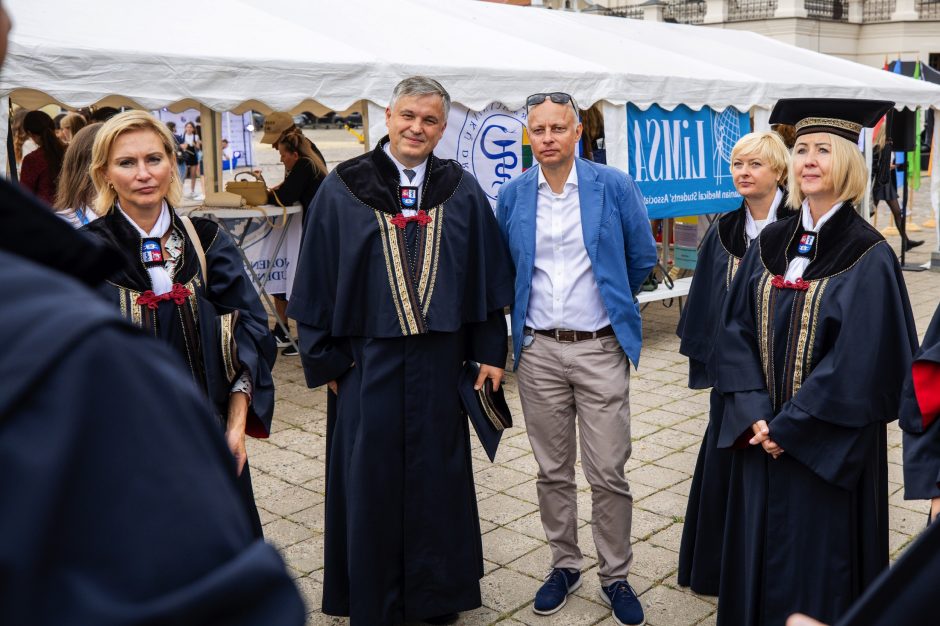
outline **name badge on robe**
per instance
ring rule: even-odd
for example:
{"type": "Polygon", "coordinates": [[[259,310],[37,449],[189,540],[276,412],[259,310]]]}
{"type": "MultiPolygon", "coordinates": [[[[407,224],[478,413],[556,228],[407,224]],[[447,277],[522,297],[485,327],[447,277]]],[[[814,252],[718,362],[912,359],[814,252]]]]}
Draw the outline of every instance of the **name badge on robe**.
{"type": "Polygon", "coordinates": [[[804,232],[800,237],[797,247],[797,255],[809,258],[815,257],[815,251],[817,239],[816,233],[810,232],[804,232]]]}
{"type": "Polygon", "coordinates": [[[403,186],[400,188],[401,192],[401,203],[403,208],[408,209],[414,208],[417,204],[418,192],[418,188],[415,186],[403,186]]]}
{"type": "Polygon", "coordinates": [[[152,267],[161,266],[165,263],[161,245],[160,238],[141,238],[141,259],[145,267],[152,267]]]}

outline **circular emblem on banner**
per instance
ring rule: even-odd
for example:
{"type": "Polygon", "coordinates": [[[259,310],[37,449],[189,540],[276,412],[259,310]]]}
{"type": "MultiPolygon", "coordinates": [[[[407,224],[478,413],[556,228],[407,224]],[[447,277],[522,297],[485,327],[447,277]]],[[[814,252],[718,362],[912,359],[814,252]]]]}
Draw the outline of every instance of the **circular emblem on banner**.
{"type": "Polygon", "coordinates": [[[498,103],[489,106],[481,111],[468,111],[459,136],[457,148],[457,159],[465,169],[472,173],[490,199],[495,201],[501,185],[522,173],[531,163],[531,150],[524,150],[527,146],[527,138],[524,131],[525,125],[525,109],[513,111],[498,103]]]}

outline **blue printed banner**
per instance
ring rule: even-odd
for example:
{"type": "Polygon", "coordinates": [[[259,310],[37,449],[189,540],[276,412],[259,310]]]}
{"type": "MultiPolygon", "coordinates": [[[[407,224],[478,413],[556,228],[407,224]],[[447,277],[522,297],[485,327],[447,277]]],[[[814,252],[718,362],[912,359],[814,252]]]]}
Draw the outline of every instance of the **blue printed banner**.
{"type": "Polygon", "coordinates": [[[720,112],[706,107],[696,112],[683,105],[669,112],[654,104],[644,111],[629,103],[627,108],[629,173],[641,188],[651,219],[722,212],[734,209],[740,204],[740,197],[734,188],[730,171],[731,150],[739,138],[750,131],[749,115],[730,107],[720,112]]]}

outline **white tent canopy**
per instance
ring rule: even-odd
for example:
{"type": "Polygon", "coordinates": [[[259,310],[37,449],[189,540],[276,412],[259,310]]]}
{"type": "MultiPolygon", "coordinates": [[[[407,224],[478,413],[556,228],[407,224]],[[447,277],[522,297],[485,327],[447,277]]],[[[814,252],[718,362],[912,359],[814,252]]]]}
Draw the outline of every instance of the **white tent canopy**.
{"type": "Polygon", "coordinates": [[[86,11],[74,11],[64,0],[5,0],[14,23],[7,63],[0,77],[0,95],[26,96],[17,90],[33,89],[67,106],[93,105],[108,95],[119,95],[145,108],[155,109],[188,100],[215,110],[295,110],[302,105],[343,111],[364,99],[384,107],[394,84],[403,76],[422,73],[441,79],[455,100],[473,110],[497,101],[518,109],[527,94],[548,89],[567,89],[584,106],[601,101],[665,106],[769,108],[781,97],[814,96],[892,99],[900,106],[940,106],[940,88],[886,72],[791,46],[751,33],[519,7],[466,0],[203,0],[164,0],[160,4],[98,0],[86,11]]]}

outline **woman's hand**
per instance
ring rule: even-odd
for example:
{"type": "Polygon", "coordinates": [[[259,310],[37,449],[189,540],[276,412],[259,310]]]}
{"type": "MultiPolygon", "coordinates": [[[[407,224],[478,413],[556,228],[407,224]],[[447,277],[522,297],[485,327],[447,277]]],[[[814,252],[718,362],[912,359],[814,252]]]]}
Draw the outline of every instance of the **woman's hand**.
{"type": "Polygon", "coordinates": [[[748,441],[752,445],[761,445],[765,451],[775,459],[784,453],[784,450],[770,438],[769,428],[765,420],[759,420],[752,425],[752,429],[754,436],[748,441]]]}
{"type": "Polygon", "coordinates": [[[245,433],[248,409],[248,395],[242,392],[234,392],[230,396],[225,434],[225,440],[236,461],[237,476],[241,474],[247,461],[247,452],[245,438],[245,433]]]}
{"type": "Polygon", "coordinates": [[[484,382],[488,377],[492,382],[493,392],[498,391],[504,374],[503,368],[484,364],[481,363],[478,377],[475,382],[474,389],[478,390],[482,389],[484,382]]]}

